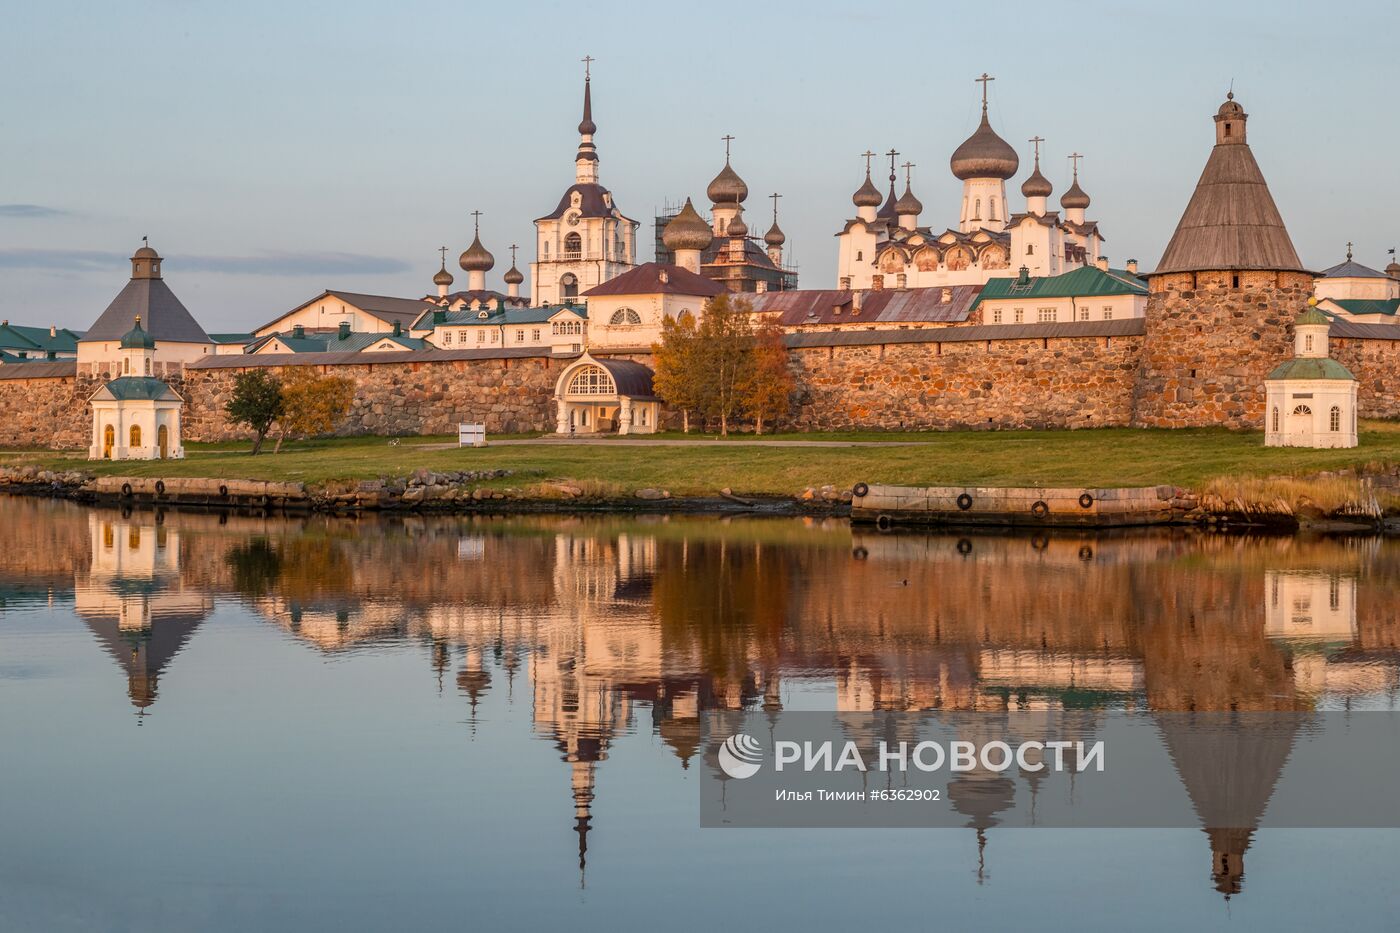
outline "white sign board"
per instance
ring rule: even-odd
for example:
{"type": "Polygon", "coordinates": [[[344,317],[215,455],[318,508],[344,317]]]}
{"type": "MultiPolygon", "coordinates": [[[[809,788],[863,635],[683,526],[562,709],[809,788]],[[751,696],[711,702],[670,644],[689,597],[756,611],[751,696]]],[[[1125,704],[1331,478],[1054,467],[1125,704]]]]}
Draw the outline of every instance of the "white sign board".
{"type": "Polygon", "coordinates": [[[484,423],[459,423],[459,447],[471,446],[476,447],[486,446],[486,435],[484,423]]]}

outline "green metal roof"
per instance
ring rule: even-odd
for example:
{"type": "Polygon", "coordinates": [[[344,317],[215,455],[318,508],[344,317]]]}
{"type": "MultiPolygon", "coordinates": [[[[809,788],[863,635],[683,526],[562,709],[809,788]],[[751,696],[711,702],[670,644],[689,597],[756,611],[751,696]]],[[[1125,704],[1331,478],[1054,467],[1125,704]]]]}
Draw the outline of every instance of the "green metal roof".
{"type": "Polygon", "coordinates": [[[1078,297],[1094,297],[1116,295],[1147,295],[1147,288],[1142,280],[1123,270],[1104,271],[1094,267],[1084,267],[1056,276],[1029,277],[1026,283],[1020,283],[1019,276],[991,278],[984,286],[973,307],[990,300],[1003,300],[1078,297]]]}
{"type": "Polygon", "coordinates": [[[62,328],[56,329],[51,337],[49,328],[9,324],[0,324],[0,349],[32,351],[36,349],[44,351],[75,353],[81,333],[62,328]]]}
{"type": "MultiPolygon", "coordinates": [[[[295,337],[289,334],[278,334],[273,336],[292,353],[349,352],[359,352],[384,340],[389,340],[408,350],[420,350],[429,348],[424,338],[413,338],[405,334],[397,336],[391,333],[373,333],[355,332],[343,338],[334,332],[301,337],[295,337]]],[[[269,341],[263,341],[263,346],[269,341]]]]}
{"type": "Polygon", "coordinates": [[[1295,325],[1329,325],[1331,320],[1314,306],[1301,313],[1295,320],[1295,325]]]}
{"type": "Polygon", "coordinates": [[[481,311],[464,309],[447,313],[443,321],[435,323],[431,315],[427,315],[419,323],[420,328],[432,330],[439,326],[509,326],[545,323],[562,311],[569,311],[580,318],[588,319],[587,307],[581,305],[559,305],[525,308],[487,309],[485,318],[480,317],[481,311]]]}
{"type": "Polygon", "coordinates": [[[1329,299],[1351,315],[1373,315],[1377,314],[1391,316],[1395,315],[1400,307],[1400,299],[1329,299]]]}
{"type": "Polygon", "coordinates": [[[254,335],[250,333],[212,333],[208,335],[212,342],[216,344],[230,344],[247,343],[253,341],[254,335]]]}
{"type": "Polygon", "coordinates": [[[1281,364],[1268,374],[1267,379],[1272,380],[1339,380],[1354,381],[1355,378],[1345,366],[1331,358],[1296,358],[1281,364]]]}
{"type": "Polygon", "coordinates": [[[157,400],[169,398],[178,398],[166,383],[152,377],[120,377],[106,384],[105,388],[116,400],[157,400]]]}

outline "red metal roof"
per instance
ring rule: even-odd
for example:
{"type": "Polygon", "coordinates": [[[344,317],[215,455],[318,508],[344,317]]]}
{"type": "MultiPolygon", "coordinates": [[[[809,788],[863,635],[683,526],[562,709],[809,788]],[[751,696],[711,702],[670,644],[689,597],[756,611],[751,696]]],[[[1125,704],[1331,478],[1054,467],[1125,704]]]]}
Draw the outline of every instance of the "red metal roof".
{"type": "Polygon", "coordinates": [[[749,296],[755,312],[780,315],[780,324],[790,327],[805,325],[858,325],[874,323],[961,323],[967,321],[982,285],[957,285],[906,289],[891,289],[859,292],[859,302],[852,302],[857,293],[846,289],[773,291],[749,296]]]}

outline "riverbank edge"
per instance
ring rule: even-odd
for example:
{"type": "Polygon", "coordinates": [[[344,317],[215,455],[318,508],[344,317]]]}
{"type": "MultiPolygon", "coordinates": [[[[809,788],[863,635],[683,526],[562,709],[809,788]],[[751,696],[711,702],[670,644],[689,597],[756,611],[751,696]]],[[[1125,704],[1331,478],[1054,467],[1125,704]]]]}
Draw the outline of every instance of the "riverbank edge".
{"type": "MultiPolygon", "coordinates": [[[[540,481],[526,489],[487,485],[513,476],[509,470],[438,473],[422,470],[407,478],[370,480],[328,488],[292,483],[206,478],[95,477],[80,471],[54,472],[31,467],[0,468],[0,493],[71,500],[88,504],[131,505],[158,508],[255,509],[300,513],[501,514],[697,514],[852,518],[853,490],[813,486],[794,496],[740,496],[725,488],[710,496],[673,496],[664,489],[644,488],[627,495],[597,492],[567,480],[540,481]]],[[[1157,488],[1175,505],[1170,521],[1104,523],[1104,528],[1138,524],[1264,531],[1283,534],[1314,533],[1400,535],[1400,511],[1349,502],[1329,510],[1318,509],[1303,495],[1292,505],[1280,500],[1223,499],[1218,495],[1165,486],[1157,488]]],[[[982,526],[1095,529],[1100,526],[1091,521],[1063,524],[1008,520],[958,521],[955,516],[891,523],[906,528],[982,526]]]]}

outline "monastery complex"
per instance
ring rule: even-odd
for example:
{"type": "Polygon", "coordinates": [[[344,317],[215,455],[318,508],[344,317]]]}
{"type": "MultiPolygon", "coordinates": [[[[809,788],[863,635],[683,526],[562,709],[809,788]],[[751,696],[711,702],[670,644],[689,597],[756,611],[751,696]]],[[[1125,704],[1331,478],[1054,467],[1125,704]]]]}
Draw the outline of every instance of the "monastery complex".
{"type": "Polygon", "coordinates": [[[756,320],[780,324],[797,387],[786,423],[799,429],[875,430],[1218,426],[1266,430],[1268,444],[1353,446],[1357,417],[1400,417],[1400,264],[1372,270],[1352,258],[1319,272],[1303,266],[1248,142],[1248,114],[1232,94],[1198,127],[1205,167],[1155,270],[1111,266],[1075,152],[1072,184],[1058,197],[1040,166],[1042,138],[1031,136],[1028,174],[1015,148],[993,129],[983,74],[979,125],[950,155],[949,170],[963,183],[960,202],[927,209],[914,192],[913,163],[867,150],[848,218],[833,225],[837,264],[815,288],[800,288],[778,217],[779,193],[757,208],[728,151],[699,208],[692,197],[655,220],[653,260],[639,256],[640,222],[627,214],[603,180],[590,79],[586,74],[572,179],[550,211],[536,218],[527,291],[516,244],[498,289],[489,278],[498,264],[475,213],[473,239],[450,272],[446,246],[425,295],[405,298],[328,289],[247,333],[209,332],[167,283],[161,255],[145,244],[132,255],[131,279],[85,332],[0,324],[0,409],[11,428],[4,444],[89,448],[94,457],[180,457],[183,443],[240,436],[222,414],[235,378],[246,370],[313,366],[355,379],[357,396],[343,433],[452,433],[459,422],[485,422],[488,432],[650,433],[673,417],[652,389],[651,353],[665,319],[700,314],[706,301],[729,292],[749,305],[756,320]]]}

